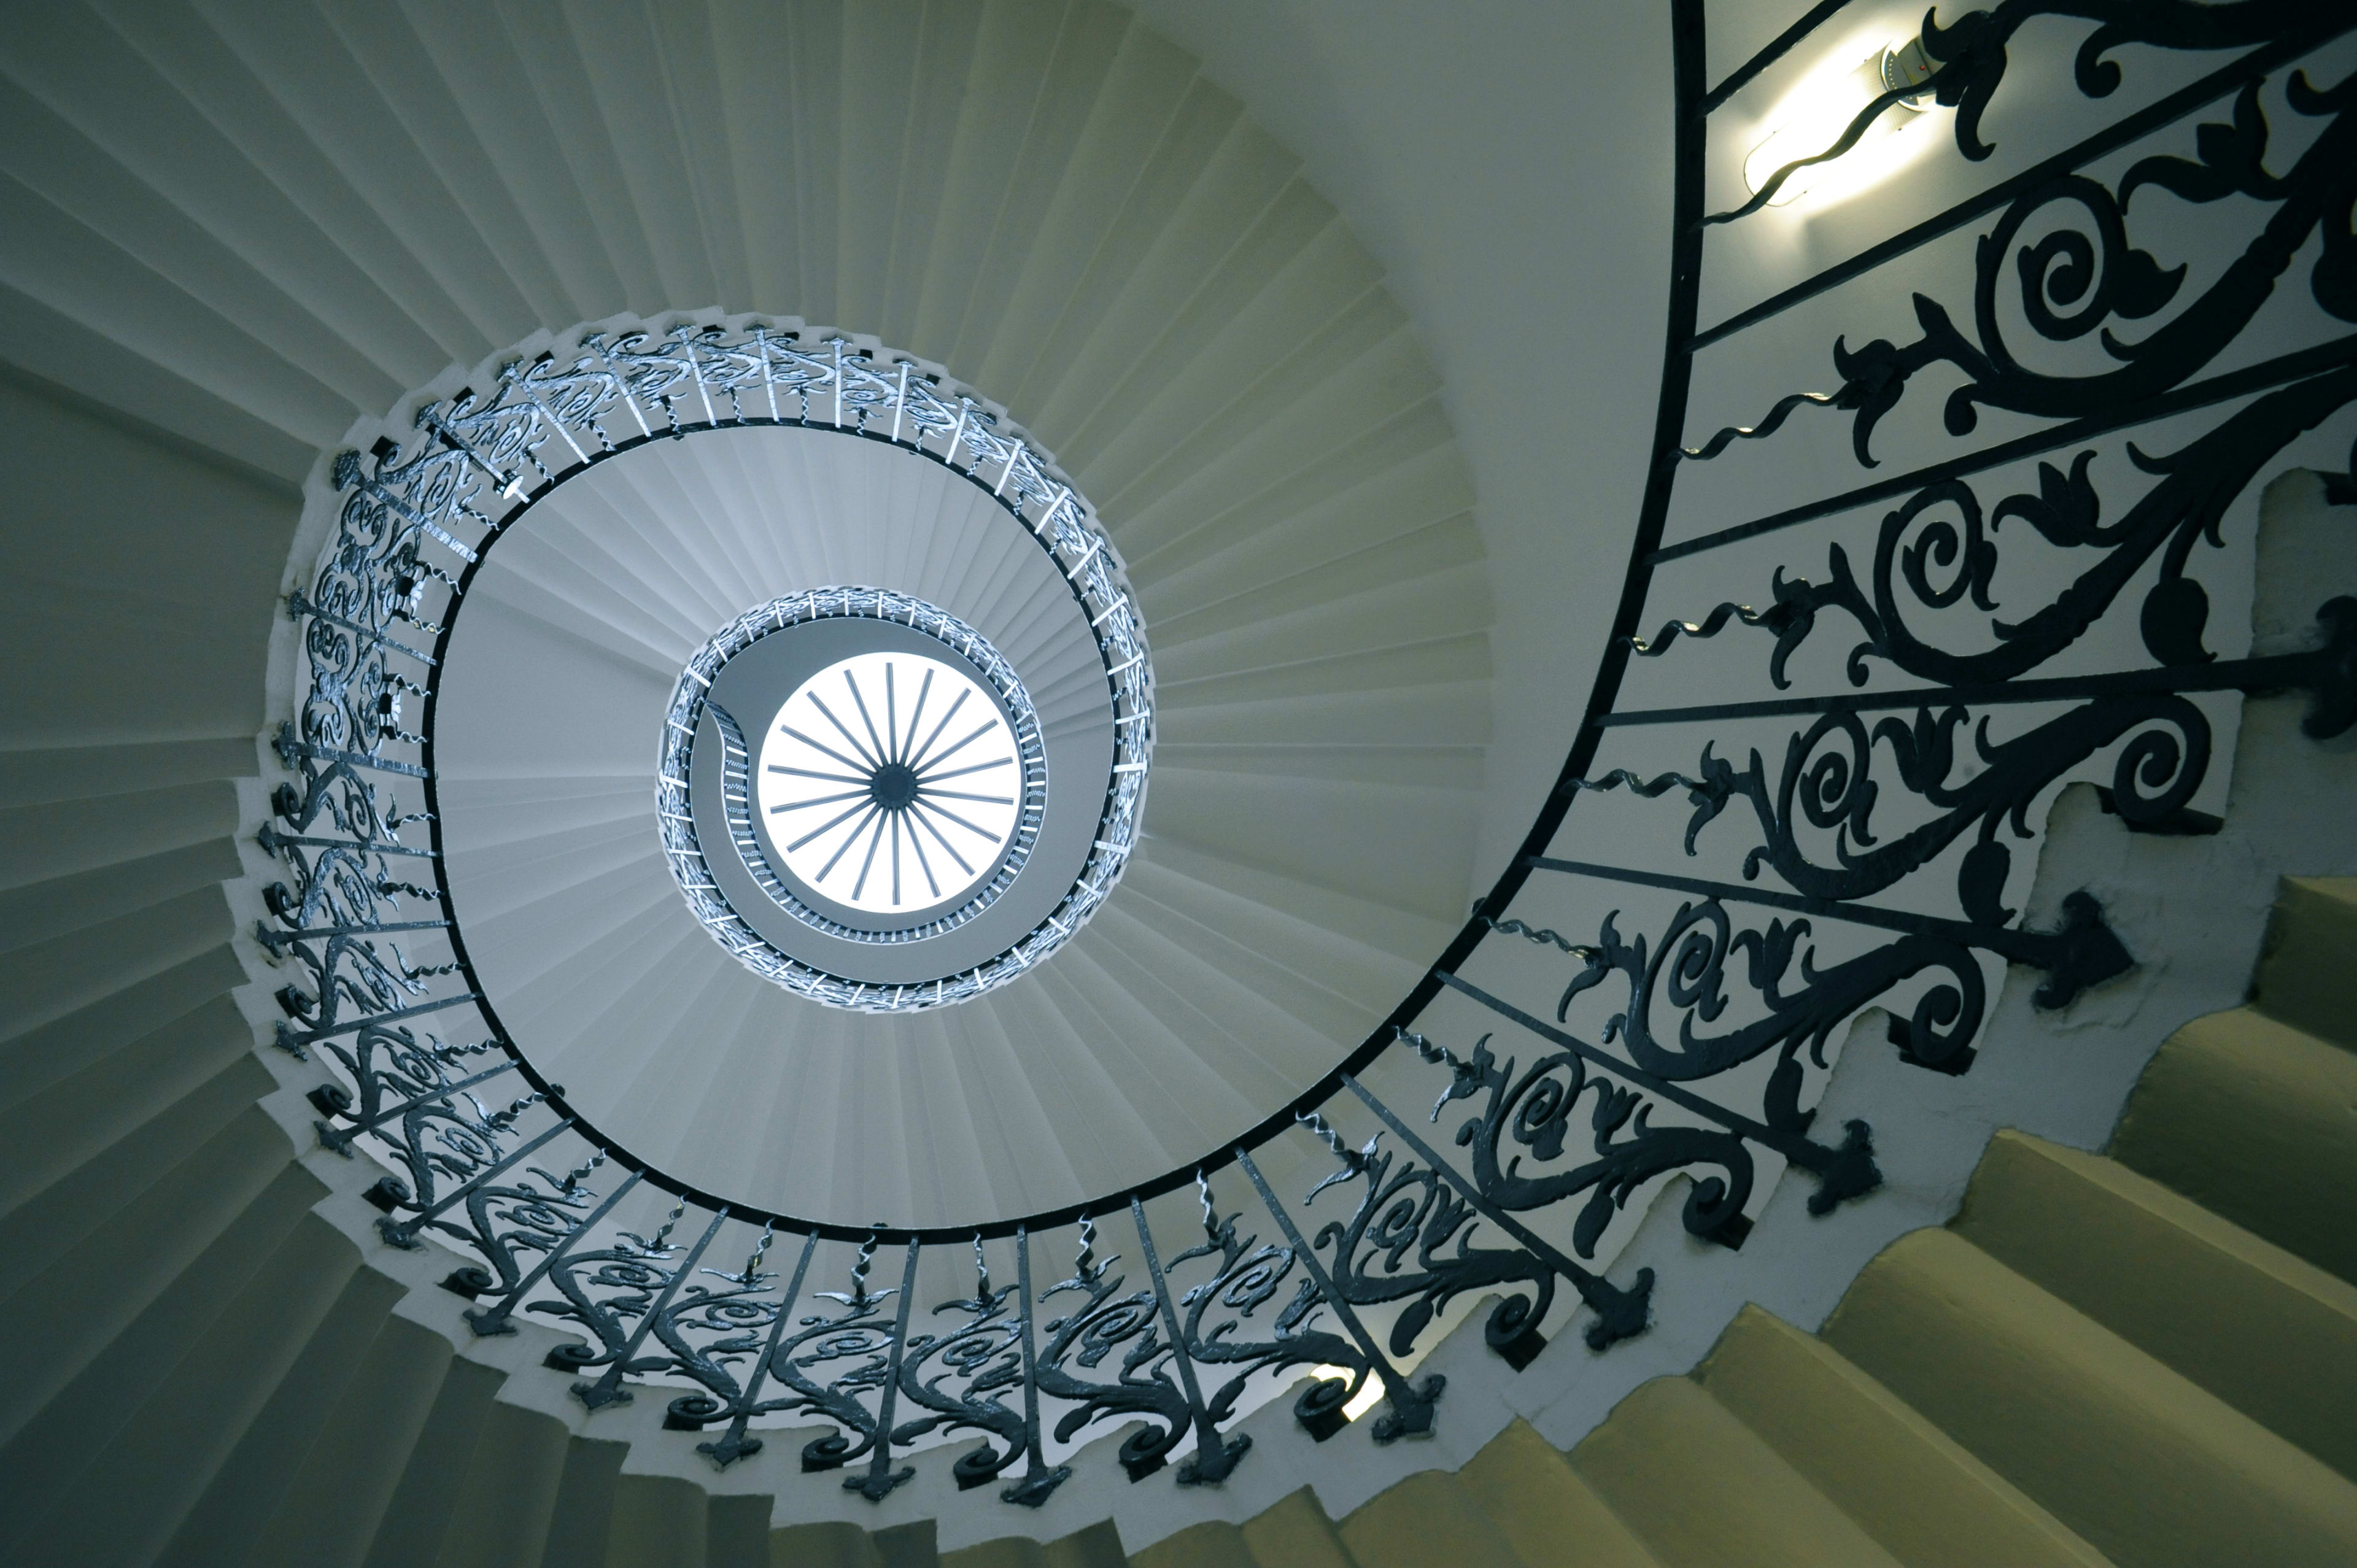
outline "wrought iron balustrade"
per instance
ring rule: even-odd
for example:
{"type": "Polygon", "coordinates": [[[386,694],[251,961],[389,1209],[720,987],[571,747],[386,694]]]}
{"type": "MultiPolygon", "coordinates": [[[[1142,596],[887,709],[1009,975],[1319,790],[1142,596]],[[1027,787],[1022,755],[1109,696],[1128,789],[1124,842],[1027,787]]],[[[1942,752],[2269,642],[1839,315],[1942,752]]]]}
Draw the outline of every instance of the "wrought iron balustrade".
{"type": "MultiPolygon", "coordinates": [[[[955,1231],[825,1225],[689,1191],[605,1139],[516,1053],[471,980],[436,858],[429,703],[447,626],[485,544],[538,494],[633,444],[741,424],[802,424],[892,442],[955,467],[1005,497],[1118,637],[1135,614],[1066,485],[971,398],[943,395],[921,373],[748,319],[581,339],[417,412],[415,438],[339,459],[342,523],[315,585],[296,596],[308,688],[278,747],[290,773],[261,842],[285,865],[259,938],[290,971],[278,1045],[330,1070],[312,1095],[323,1145],[387,1167],[370,1190],[388,1244],[447,1247],[475,1333],[502,1335],[528,1317],[575,1336],[550,1358],[590,1409],[652,1396],[717,1466],[758,1451],[774,1427],[825,1425],[801,1461],[877,1498],[908,1477],[912,1448],[955,1441],[957,1481],[1036,1506],[1090,1437],[1128,1425],[1119,1465],[1211,1483],[1246,1457],[1240,1416],[1310,1372],[1294,1412],[1322,1440],[1376,1391],[1375,1442],[1430,1430],[1444,1388],[1414,1363],[1483,1298],[1485,1342],[1519,1369],[1563,1338],[1595,1355],[1645,1329],[1655,1275],[1607,1278],[1620,1238],[1674,1178],[1692,1236],[1738,1248],[1778,1173],[1797,1166],[1821,1215],[1879,1185],[1873,1128],[1817,1124],[1815,1101],[1857,1018],[1878,1007],[1901,1060],[1945,1075],[1968,1072],[2008,965],[2036,973],[2036,1004],[2059,1009],[2136,961],[2084,892],[2043,929],[2023,917],[2038,825],[2062,785],[2088,782],[2134,832],[2213,832],[2219,704],[2250,692],[2304,689],[2315,736],[2357,719],[2357,584],[2318,584],[2319,635],[2309,650],[2220,659],[2205,575],[2249,555],[2237,503],[2357,396],[2357,334],[2277,342],[2286,302],[2357,324],[2357,83],[2344,42],[2355,17],[2313,4],[2009,0],[1923,34],[1958,167],[1990,156],[1983,122],[2028,24],[2077,23],[2076,85],[2092,103],[2119,90],[2128,45],[2201,54],[2203,73],[1835,264],[1701,324],[1711,243],[1760,220],[1771,190],[1718,211],[1706,199],[1736,161],[1713,124],[1828,25],[1824,5],[1712,88],[1697,3],[1674,10],[1674,223],[1668,335],[1649,484],[1602,666],[1560,780],[1512,865],[1392,1016],[1290,1106],[1183,1169],[1076,1208],[955,1231]],[[1831,368],[1833,388],[1783,392],[1749,428],[1699,407],[1696,365],[1767,340],[1768,323],[1906,290],[1919,338],[1828,340],[1823,362],[1770,364],[1793,387],[1831,368]],[[1739,515],[1691,477],[1767,452],[1845,419],[1850,481],[1739,515]],[[2206,283],[2136,242],[2162,193],[2227,253],[2206,283]],[[1305,1141],[1333,1169],[1308,1193],[1277,1192],[1261,1168],[1277,1140],[1305,1141]],[[2094,370],[2032,370],[2020,328],[2044,347],[2100,345],[2094,370]]],[[[1144,642],[1107,665],[1125,714],[1147,711],[1144,642]]],[[[1144,768],[1146,724],[1123,726],[1124,765],[1144,768]]]]}

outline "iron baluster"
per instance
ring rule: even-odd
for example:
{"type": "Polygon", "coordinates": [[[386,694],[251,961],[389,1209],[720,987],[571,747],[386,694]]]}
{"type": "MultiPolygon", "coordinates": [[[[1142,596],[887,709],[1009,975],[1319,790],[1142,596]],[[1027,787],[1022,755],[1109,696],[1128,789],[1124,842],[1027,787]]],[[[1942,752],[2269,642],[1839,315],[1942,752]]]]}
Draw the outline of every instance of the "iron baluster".
{"type": "Polygon", "coordinates": [[[314,603],[298,590],[288,595],[287,603],[290,618],[310,618],[351,632],[377,647],[392,649],[430,668],[436,667],[439,661],[433,656],[393,639],[380,628],[367,626],[328,610],[314,603]]]}
{"type": "Polygon", "coordinates": [[[857,1491],[873,1502],[881,1502],[892,1490],[913,1477],[914,1466],[904,1466],[896,1472],[889,1467],[894,1412],[920,1247],[913,1237],[908,1242],[896,1324],[888,1348],[887,1375],[883,1383],[873,1447],[866,1475],[845,1477],[844,1489],[857,1491]]]}
{"type": "Polygon", "coordinates": [[[737,1402],[727,1431],[719,1440],[698,1444],[698,1452],[707,1455],[722,1470],[736,1460],[762,1451],[763,1439],[748,1435],[747,1428],[751,1415],[760,1409],[759,1395],[782,1334],[799,1301],[817,1240],[816,1231],[808,1233],[789,1288],[780,1303],[761,1350],[748,1375],[744,1391],[737,1402]]]}
{"type": "MultiPolygon", "coordinates": [[[[725,1205],[718,1208],[683,1262],[671,1273],[656,1300],[640,1318],[622,1351],[614,1357],[596,1384],[577,1380],[571,1391],[593,1412],[608,1404],[630,1402],[634,1396],[621,1380],[629,1371],[641,1369],[636,1363],[637,1353],[681,1284],[692,1273],[730,1211],[725,1205]]],[[[657,1240],[670,1230],[668,1221],[657,1240]]]]}
{"type": "Polygon", "coordinates": [[[1205,1404],[1158,1257],[1139,1199],[1132,1196],[1130,1207],[1175,1364],[1178,1369],[1196,1441],[1196,1452],[1181,1464],[1177,1478],[1181,1486],[1221,1482],[1231,1473],[1253,1443],[1248,1434],[1223,1440],[1205,1404]]]}
{"type": "Polygon", "coordinates": [[[1379,1444],[1402,1436],[1427,1435],[1433,1429],[1436,1405],[1447,1380],[1436,1372],[1414,1385],[1392,1365],[1274,1194],[1247,1151],[1239,1146],[1235,1157],[1289,1240],[1328,1305],[1331,1307],[1384,1385],[1392,1412],[1377,1421],[1372,1435],[1379,1444]]]}
{"type": "MultiPolygon", "coordinates": [[[[420,1105],[437,1101],[447,1101],[450,1096],[492,1078],[515,1069],[517,1064],[511,1059],[456,1082],[436,1087],[375,1113],[348,1128],[337,1129],[326,1121],[314,1121],[322,1145],[349,1157],[352,1142],[360,1134],[367,1133],[420,1105]]],[[[325,1109],[315,1097],[315,1107],[325,1109]]]]}
{"type": "Polygon", "coordinates": [[[377,1220],[378,1229],[387,1242],[404,1251],[417,1248],[416,1233],[479,1185],[509,1169],[527,1155],[574,1126],[573,1120],[566,1117],[517,1148],[511,1154],[470,1176],[468,1180],[406,1220],[395,1220],[389,1215],[377,1220]]]}
{"type": "MultiPolygon", "coordinates": [[[[320,1026],[310,1030],[297,1030],[284,1020],[275,1025],[274,1043],[299,1059],[307,1059],[307,1047],[320,1041],[367,1028],[377,1028],[397,1021],[481,1001],[479,993],[471,991],[402,1008],[382,1012],[333,1024],[323,1018],[320,1026]]],[[[331,1004],[323,999],[323,1013],[331,1004]]]]}
{"type": "Polygon", "coordinates": [[[641,1172],[632,1171],[597,1208],[577,1224],[490,1308],[468,1307],[463,1314],[477,1337],[500,1336],[515,1333],[511,1318],[518,1302],[569,1254],[575,1244],[598,1223],[643,1179],[641,1172]]]}
{"type": "MultiPolygon", "coordinates": [[[[1648,1325],[1649,1302],[1655,1272],[1649,1267],[1640,1270],[1631,1287],[1624,1290],[1574,1262],[1505,1210],[1491,1203],[1474,1182],[1446,1162],[1399,1117],[1350,1073],[1340,1079],[1426,1165],[1447,1179],[1472,1207],[1568,1281],[1597,1316],[1584,1335],[1591,1349],[1601,1351],[1617,1341],[1641,1334],[1648,1325]]],[[[1525,1365],[1544,1344],[1543,1339],[1528,1347],[1521,1364],[1525,1365]]],[[[1530,1336],[1536,1340],[1539,1325],[1534,1321],[1529,1325],[1530,1336]]]]}
{"type": "Polygon", "coordinates": [[[1035,1338],[1034,1311],[1037,1300],[1033,1291],[1027,1227],[1018,1226],[1016,1232],[1021,1310],[1019,1323],[1023,1386],[1027,1473],[1021,1480],[1001,1490],[1001,1499],[1038,1509],[1071,1473],[1070,1466],[1048,1466],[1044,1459],[1035,1338]]]}

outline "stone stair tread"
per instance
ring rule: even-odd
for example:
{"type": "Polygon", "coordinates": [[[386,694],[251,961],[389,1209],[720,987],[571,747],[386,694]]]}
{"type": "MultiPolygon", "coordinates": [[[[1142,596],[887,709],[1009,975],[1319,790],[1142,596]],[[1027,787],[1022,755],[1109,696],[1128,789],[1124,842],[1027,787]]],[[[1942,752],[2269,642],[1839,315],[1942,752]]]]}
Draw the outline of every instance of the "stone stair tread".
{"type": "Polygon", "coordinates": [[[1047,1542],[1022,1536],[1003,1537],[941,1554],[941,1568],[1126,1568],[1129,1562],[1122,1548],[1118,1531],[1109,1520],[1047,1542]]]}
{"type": "Polygon", "coordinates": [[[2187,1197],[2111,1160],[2013,1132],[2002,1132],[1984,1157],[1953,1229],[1996,1259],[2193,1381],[2352,1477],[2357,1476],[2357,1288],[2204,1209],[2187,1197]]]}
{"type": "Polygon", "coordinates": [[[1463,1487],[1475,1497],[1526,1568],[1654,1568],[1655,1560],[1639,1539],[1580,1477],[1566,1455],[1519,1417],[1486,1444],[1458,1474],[1463,1487]]]}
{"type": "Polygon", "coordinates": [[[1704,1387],[1908,1568],[1977,1568],[1991,1563],[2064,1568],[2105,1568],[2103,1555],[1925,1418],[1824,1343],[1755,1306],[1746,1306],[1695,1375],[1704,1387]]]}
{"type": "Polygon", "coordinates": [[[2147,1069],[2126,1108],[2109,1150],[2111,1157],[2226,1219],[2348,1281],[2357,1283],[2357,1229],[2347,1222],[2346,1193],[2357,1190],[2357,1056],[2248,1006],[2196,1018],[2173,1033],[2147,1069]]]}
{"type": "Polygon", "coordinates": [[[290,1480],[274,1511],[245,1521],[248,1539],[244,1561],[254,1568],[354,1568],[364,1560],[449,1370],[454,1355],[447,1339],[396,1312],[386,1319],[303,1455],[290,1465],[290,1480]]]}
{"type": "Polygon", "coordinates": [[[1690,1378],[1670,1375],[1641,1385],[1571,1452],[1571,1465],[1668,1568],[1900,1568],[1895,1559],[1759,1436],[1690,1378]],[[1709,1483],[1697,1484],[1706,1464],[1709,1483]]]}
{"type": "Polygon", "coordinates": [[[1884,1251],[1858,1277],[1822,1331],[1827,1342],[2124,1568],[2191,1568],[2225,1562],[2292,1564],[2357,1559],[2357,1486],[1950,1230],[1916,1230],[1884,1251]]]}
{"type": "Polygon", "coordinates": [[[1429,1469],[1403,1478],[1353,1511],[1340,1525],[1340,1539],[1358,1568],[1441,1568],[1469,1561],[1528,1568],[1480,1499],[1454,1472],[1429,1469]]]}
{"type": "Polygon", "coordinates": [[[2276,908],[2266,935],[2254,988],[2258,1005],[2270,1015],[2351,1050],[2357,1050],[2357,970],[2351,966],[2350,955],[2357,950],[2357,877],[2288,877],[2282,878],[2276,908]]]}

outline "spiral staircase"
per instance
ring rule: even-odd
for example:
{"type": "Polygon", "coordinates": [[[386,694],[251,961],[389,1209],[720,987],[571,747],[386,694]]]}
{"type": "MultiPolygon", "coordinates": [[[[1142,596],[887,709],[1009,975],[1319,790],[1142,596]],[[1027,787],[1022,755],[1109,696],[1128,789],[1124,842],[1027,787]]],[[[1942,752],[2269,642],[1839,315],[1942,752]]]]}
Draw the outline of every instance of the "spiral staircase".
{"type": "MultiPolygon", "coordinates": [[[[633,408],[642,438],[553,480],[477,541],[436,626],[434,875],[521,1063],[479,1132],[555,1111],[632,1225],[826,1271],[851,1316],[972,1293],[989,1309],[1018,1258],[1092,1284],[1093,1246],[1150,1263],[1170,1341],[1224,1207],[1263,1198],[1286,1266],[1362,1239],[1287,1205],[1443,1157],[1415,1142],[1432,1096],[1473,1097],[1498,1016],[1610,1070],[1645,1027],[1571,1011],[1659,911],[1626,888],[1545,879],[1646,866],[1654,889],[1738,898],[1733,856],[1695,862],[1695,727],[1614,728],[1612,703],[1772,705],[1809,622],[1785,609],[1784,569],[1819,546],[1738,558],[1723,593],[1679,561],[1716,561],[1706,531],[1826,486],[1847,434],[1739,472],[1799,350],[1778,340],[1713,364],[1695,343],[1697,301],[1749,345],[1736,278],[1763,286],[1856,246],[1860,215],[1841,208],[1782,250],[1670,248],[1672,342],[1652,459],[1565,405],[1624,400],[1652,369],[1470,364],[1430,320],[1484,307],[1419,270],[1417,225],[1370,188],[1324,104],[1372,121],[1350,85],[1320,79],[1348,46],[1277,9],[1101,4],[118,5],[13,13],[0,48],[0,1552],[9,1562],[401,1564],[2145,1564],[2357,1561],[2357,1274],[2343,1205],[2357,1149],[2349,629],[2314,602],[2357,587],[2334,403],[2219,490],[2217,763],[2207,777],[2152,733],[2029,789],[2043,841],[1959,879],[1967,920],[1908,893],[1898,929],[1994,953],[1950,991],[1917,969],[1827,1015],[1785,1058],[1814,1143],[1762,1111],[1752,1189],[1665,1166],[1554,1211],[1446,1178],[1553,1271],[1392,1303],[1138,1461],[1141,1421],[1094,1413],[1043,1455],[1033,1383],[1029,1496],[986,1492],[935,1436],[876,1453],[863,1496],[799,1419],[716,1456],[676,1377],[601,1405],[553,1369],[582,1337],[520,1309],[512,1333],[479,1326],[490,1274],[457,1273],[383,1151],[350,1158],[326,1051],[288,1051],[283,728],[303,710],[308,596],[375,443],[378,466],[517,368],[636,342],[739,344],[751,334],[959,390],[1107,540],[1152,648],[1152,781],[1135,850],[1087,921],[1022,978],[948,1008],[864,1012],[783,995],[714,942],[683,899],[650,786],[666,697],[729,616],[819,583],[889,583],[979,626],[1027,674],[1045,730],[1106,722],[1093,654],[1025,531],[956,438],[845,440],[841,400],[819,421],[633,408]],[[1584,464],[1649,498],[1626,517],[1559,510],[1584,464]],[[1775,689],[1738,662],[1737,618],[1777,637],[1775,689]]],[[[1675,5],[1674,180],[1630,173],[1663,234],[1701,236],[1706,171],[1694,126],[1789,87],[1816,13],[1675,5]]],[[[2347,376],[2347,340],[2263,316],[2231,396],[2347,376]]],[[[2239,70],[2340,81],[2347,27],[2266,17],[2239,70]]],[[[2054,671],[2097,684],[2148,660],[2106,621],[2054,671]]],[[[2035,168],[2046,121],[1996,119],[2001,176],[2035,168]]],[[[2143,639],[2170,671],[2182,601],[2146,601],[2143,639]]],[[[1848,893],[1782,896],[1822,925],[1848,893]]],[[[1479,102],[1480,85],[1442,80],[1437,102],[1479,102]]]]}

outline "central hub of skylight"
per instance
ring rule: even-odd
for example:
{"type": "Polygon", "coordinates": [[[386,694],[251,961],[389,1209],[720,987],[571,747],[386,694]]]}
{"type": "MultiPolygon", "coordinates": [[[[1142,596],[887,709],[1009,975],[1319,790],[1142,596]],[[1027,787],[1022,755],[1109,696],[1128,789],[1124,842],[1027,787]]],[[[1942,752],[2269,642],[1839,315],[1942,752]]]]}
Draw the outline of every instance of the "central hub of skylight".
{"type": "Polygon", "coordinates": [[[1018,823],[1023,789],[1022,760],[999,698],[944,660],[902,651],[864,653],[834,662],[803,682],[777,711],[761,743],[753,796],[785,868],[809,888],[854,909],[876,914],[926,909],[960,898],[996,870],[1018,823]]]}
{"type": "Polygon", "coordinates": [[[1104,660],[1076,597],[1065,612],[1051,591],[1028,599],[1072,621],[1060,643],[1017,621],[1027,656],[1049,673],[1054,725],[1048,725],[1011,659],[970,624],[924,598],[869,585],[808,589],[745,610],[697,650],[682,672],[663,720],[657,820],[676,884],[696,918],[743,964],[789,990],[833,1005],[874,1012],[939,1006],[969,998],[1032,969],[1073,934],[1118,875],[1135,822],[1139,779],[1120,761],[1114,685],[1082,661],[1104,660]]]}

